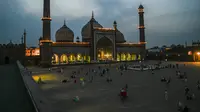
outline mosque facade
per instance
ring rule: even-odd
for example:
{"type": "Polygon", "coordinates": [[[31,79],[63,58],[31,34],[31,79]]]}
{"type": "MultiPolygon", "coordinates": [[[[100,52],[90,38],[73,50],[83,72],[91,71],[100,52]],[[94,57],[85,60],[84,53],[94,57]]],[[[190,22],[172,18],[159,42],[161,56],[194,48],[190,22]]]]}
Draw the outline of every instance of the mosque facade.
{"type": "Polygon", "coordinates": [[[103,61],[128,61],[139,60],[144,59],[145,55],[145,46],[146,42],[145,41],[144,12],[144,8],[141,4],[138,9],[139,17],[139,34],[140,34],[138,43],[128,43],[125,39],[123,33],[118,30],[116,21],[113,22],[113,28],[104,28],[94,17],[94,12],[91,18],[83,27],[81,31],[82,42],[79,37],[75,38],[72,30],[67,26],[65,21],[63,26],[59,29],[57,31],[55,35],[55,43],[51,38],[51,21],[52,19],[50,15],[50,0],[44,0],[43,13],[42,21],[43,25],[43,36],[39,40],[41,65],[45,66],[56,65],[76,63],[87,63],[103,61]]]}

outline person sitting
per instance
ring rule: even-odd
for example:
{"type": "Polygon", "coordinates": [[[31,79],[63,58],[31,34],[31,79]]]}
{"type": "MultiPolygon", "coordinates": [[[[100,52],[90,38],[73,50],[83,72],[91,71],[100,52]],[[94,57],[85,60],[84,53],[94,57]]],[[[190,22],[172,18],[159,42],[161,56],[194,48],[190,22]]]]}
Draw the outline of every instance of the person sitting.
{"type": "Polygon", "coordinates": [[[80,100],[78,96],[74,96],[76,97],[73,97],[73,101],[76,102],[78,102],[80,100]]]}
{"type": "Polygon", "coordinates": [[[189,89],[186,85],[185,87],[185,95],[187,95],[189,91],[189,89]]]}

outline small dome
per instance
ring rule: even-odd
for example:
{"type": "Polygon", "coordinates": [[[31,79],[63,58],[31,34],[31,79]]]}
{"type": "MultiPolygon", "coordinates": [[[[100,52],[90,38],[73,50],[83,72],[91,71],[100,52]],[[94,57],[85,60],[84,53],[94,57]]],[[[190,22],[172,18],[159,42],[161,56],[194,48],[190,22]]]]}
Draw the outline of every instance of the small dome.
{"type": "Polygon", "coordinates": [[[103,26],[98,23],[94,18],[94,14],[92,12],[92,17],[90,21],[85,25],[83,27],[81,33],[83,42],[84,41],[86,41],[91,38],[91,26],[90,22],[93,21],[93,27],[98,28],[103,28],[103,26]]]}
{"type": "Polygon", "coordinates": [[[112,23],[115,25],[118,23],[115,21],[112,23]]]}
{"type": "Polygon", "coordinates": [[[116,43],[122,43],[126,42],[125,38],[124,37],[123,33],[122,33],[118,30],[117,29],[116,36],[116,43]]]}
{"type": "Polygon", "coordinates": [[[64,25],[58,30],[57,31],[55,36],[56,38],[56,42],[73,42],[74,38],[74,34],[72,30],[66,26],[65,22],[64,25]]]}
{"type": "Polygon", "coordinates": [[[141,3],[139,6],[139,9],[144,9],[143,5],[141,3]]]}

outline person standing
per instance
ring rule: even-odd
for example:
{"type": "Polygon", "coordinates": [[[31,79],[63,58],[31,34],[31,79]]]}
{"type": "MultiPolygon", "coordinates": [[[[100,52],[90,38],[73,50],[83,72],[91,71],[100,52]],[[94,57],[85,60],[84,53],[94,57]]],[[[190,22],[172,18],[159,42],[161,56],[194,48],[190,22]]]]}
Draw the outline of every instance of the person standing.
{"type": "Polygon", "coordinates": [[[168,93],[166,89],[164,95],[165,93],[165,99],[167,102],[168,98],[168,93]]]}

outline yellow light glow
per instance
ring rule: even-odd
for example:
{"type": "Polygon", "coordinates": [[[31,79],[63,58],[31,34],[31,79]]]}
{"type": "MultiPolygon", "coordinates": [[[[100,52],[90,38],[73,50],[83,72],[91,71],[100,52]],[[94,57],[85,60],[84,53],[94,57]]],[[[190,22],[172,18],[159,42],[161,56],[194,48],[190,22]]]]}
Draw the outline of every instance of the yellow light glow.
{"type": "Polygon", "coordinates": [[[200,52],[196,52],[198,53],[196,54],[200,56],[200,52]]]}
{"type": "Polygon", "coordinates": [[[40,77],[41,78],[43,82],[44,81],[49,81],[58,80],[56,76],[52,74],[43,74],[39,75],[36,75],[32,76],[33,79],[36,83],[40,77]]]}
{"type": "Polygon", "coordinates": [[[111,28],[93,28],[99,30],[106,31],[115,30],[111,28]]]}
{"type": "Polygon", "coordinates": [[[138,26],[138,29],[145,28],[144,26],[138,26]]]}
{"type": "Polygon", "coordinates": [[[42,17],[41,20],[53,20],[49,17],[42,17]]]}
{"type": "Polygon", "coordinates": [[[40,42],[54,42],[51,40],[40,40],[40,42]]]}

